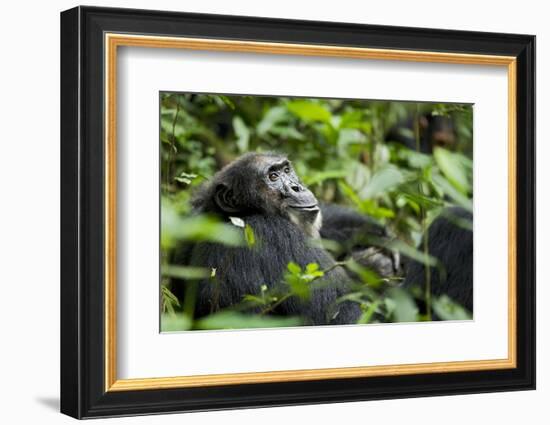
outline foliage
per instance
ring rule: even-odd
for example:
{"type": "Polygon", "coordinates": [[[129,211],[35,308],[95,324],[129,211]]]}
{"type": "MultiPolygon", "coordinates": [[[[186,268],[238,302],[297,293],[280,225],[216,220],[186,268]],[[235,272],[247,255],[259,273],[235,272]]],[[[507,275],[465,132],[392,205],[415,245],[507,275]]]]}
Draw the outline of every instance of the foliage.
{"type": "MultiPolygon", "coordinates": [[[[264,284],[259,294],[246,294],[240,306],[197,320],[192,319],[192,306],[183,306],[168,289],[172,278],[184,278],[189,281],[215,275],[216,269],[206,270],[182,264],[172,264],[174,247],[181,241],[206,241],[253,248],[257,242],[252,229],[219,222],[214,216],[190,215],[190,193],[218,170],[243,153],[250,151],[278,151],[288,155],[299,175],[321,201],[346,205],[372,217],[389,228],[396,237],[389,248],[400,250],[404,255],[440,268],[437,260],[427,255],[422,243],[424,231],[446,206],[457,205],[472,211],[473,173],[472,159],[472,107],[468,105],[383,101],[293,98],[258,96],[234,96],[161,93],[160,133],[161,177],[162,330],[173,330],[284,326],[295,326],[301,323],[301,318],[283,318],[270,315],[274,308],[288,297],[308,298],[313,287],[321,282],[318,278],[331,270],[320,270],[318,264],[310,264],[303,271],[297,264],[289,263],[284,288],[267,288],[264,284]],[[447,116],[453,123],[457,141],[451,148],[436,147],[432,156],[419,152],[421,116],[447,116]],[[386,140],[388,131],[397,126],[416,140],[416,150],[386,140]],[[257,315],[241,314],[243,306],[259,308],[257,315]],[[402,126],[409,119],[411,126],[402,126]]],[[[427,292],[412,294],[399,288],[398,281],[385,281],[352,260],[341,263],[357,276],[356,286],[343,299],[358,302],[364,312],[359,323],[430,320],[432,310],[443,320],[470,318],[470,314],[447,298],[431,299],[427,292]]],[[[471,229],[471,223],[456,218],[456,224],[471,229]]]]}

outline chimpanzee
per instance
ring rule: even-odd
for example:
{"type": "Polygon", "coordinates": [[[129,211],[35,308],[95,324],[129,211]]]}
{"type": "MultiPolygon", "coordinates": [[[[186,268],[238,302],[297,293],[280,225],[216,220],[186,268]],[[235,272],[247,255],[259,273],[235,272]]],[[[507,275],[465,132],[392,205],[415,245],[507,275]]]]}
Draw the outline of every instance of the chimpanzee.
{"type": "MultiPolygon", "coordinates": [[[[452,300],[458,301],[471,312],[473,307],[473,232],[462,223],[471,223],[473,218],[470,212],[459,207],[454,207],[446,210],[444,215],[440,215],[431,225],[428,230],[428,249],[444,266],[443,274],[435,267],[430,268],[430,275],[431,293],[435,295],[447,294],[452,300]]],[[[415,285],[423,287],[426,280],[426,268],[424,264],[409,259],[406,266],[406,278],[403,286],[408,287],[415,285]]]]}
{"type": "Polygon", "coordinates": [[[415,123],[415,117],[411,116],[399,122],[388,131],[385,137],[386,142],[395,142],[403,145],[413,150],[418,150],[423,153],[427,154],[431,154],[434,148],[438,146],[448,148],[453,148],[456,143],[456,132],[454,123],[451,117],[441,115],[424,114],[419,116],[418,121],[418,138],[419,146],[417,146],[415,123]]]}
{"type": "Polygon", "coordinates": [[[391,251],[370,246],[359,236],[367,234],[383,239],[390,238],[384,228],[368,218],[345,208],[333,205],[320,205],[312,192],[303,185],[295,173],[290,162],[285,156],[274,153],[250,153],[244,155],[222,169],[193,196],[192,207],[196,214],[214,214],[226,221],[252,228],[255,245],[244,247],[231,247],[220,244],[202,242],[187,246],[179,257],[178,263],[215,270],[215,277],[198,281],[198,289],[195,315],[199,317],[240,303],[246,294],[259,294],[262,287],[275,288],[280,284],[289,263],[293,262],[304,268],[310,263],[316,263],[327,273],[312,285],[311,295],[307,301],[292,296],[279,304],[275,313],[285,315],[300,315],[311,325],[356,323],[362,312],[356,302],[337,300],[349,291],[352,281],[348,274],[325,249],[311,241],[320,237],[337,241],[344,247],[343,256],[353,255],[361,264],[375,270],[381,277],[399,274],[403,268],[398,254],[391,251]]]}

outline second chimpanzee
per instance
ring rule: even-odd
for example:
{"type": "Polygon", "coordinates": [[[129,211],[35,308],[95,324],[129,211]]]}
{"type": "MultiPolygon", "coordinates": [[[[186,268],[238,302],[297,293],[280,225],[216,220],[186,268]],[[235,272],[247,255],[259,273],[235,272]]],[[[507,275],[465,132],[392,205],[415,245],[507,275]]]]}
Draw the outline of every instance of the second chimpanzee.
{"type": "Polygon", "coordinates": [[[388,131],[385,137],[386,142],[395,142],[417,151],[430,155],[435,147],[444,147],[448,149],[454,148],[456,144],[456,131],[453,119],[447,116],[442,115],[422,114],[418,118],[411,116],[399,122],[388,131]]]}

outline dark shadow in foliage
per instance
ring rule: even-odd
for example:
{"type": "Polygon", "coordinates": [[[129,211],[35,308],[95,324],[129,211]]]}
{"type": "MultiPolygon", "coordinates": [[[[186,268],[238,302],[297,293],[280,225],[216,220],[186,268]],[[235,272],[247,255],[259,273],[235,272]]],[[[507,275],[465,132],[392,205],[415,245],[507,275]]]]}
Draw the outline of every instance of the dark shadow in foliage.
{"type": "MultiPolygon", "coordinates": [[[[471,312],[473,308],[473,233],[471,229],[466,228],[473,218],[471,213],[458,207],[448,209],[432,223],[428,231],[428,250],[430,254],[440,260],[446,269],[443,275],[434,268],[430,269],[430,282],[432,295],[439,296],[445,294],[455,301],[462,305],[471,312]]],[[[406,272],[405,287],[418,286],[424,288],[426,280],[426,268],[424,264],[412,260],[407,263],[406,272]]]]}

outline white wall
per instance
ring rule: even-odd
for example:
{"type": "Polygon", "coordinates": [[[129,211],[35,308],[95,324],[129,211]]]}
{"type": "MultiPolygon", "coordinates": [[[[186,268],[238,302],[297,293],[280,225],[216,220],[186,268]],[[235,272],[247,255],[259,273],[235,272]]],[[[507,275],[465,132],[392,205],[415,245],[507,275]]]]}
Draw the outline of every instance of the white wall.
{"type": "MultiPolygon", "coordinates": [[[[78,4],[68,1],[57,0],[46,2],[4,2],[0,19],[1,44],[0,87],[0,176],[2,201],[0,209],[0,328],[2,337],[0,355],[0,420],[4,423],[69,423],[70,419],[58,414],[59,344],[59,12],[78,4]]],[[[550,68],[550,29],[544,2],[525,0],[521,2],[499,1],[484,2],[464,0],[415,2],[410,0],[361,2],[350,0],[331,2],[284,0],[270,1],[221,0],[155,1],[96,1],[98,5],[319,20],[487,31],[529,33],[537,35],[538,115],[540,124],[538,134],[538,258],[544,261],[550,254],[550,250],[540,242],[550,236],[550,225],[543,220],[550,215],[550,205],[545,188],[550,181],[550,167],[541,165],[541,159],[550,157],[549,131],[543,118],[550,115],[548,100],[550,68]]],[[[545,403],[550,399],[550,354],[549,329],[550,315],[544,308],[550,292],[542,275],[544,263],[540,262],[538,283],[538,390],[534,392],[507,393],[251,410],[119,419],[108,423],[176,423],[182,421],[193,424],[216,423],[234,424],[316,421],[329,424],[346,421],[375,423],[442,424],[490,423],[512,424],[522,422],[543,423],[549,416],[545,403]]]]}

